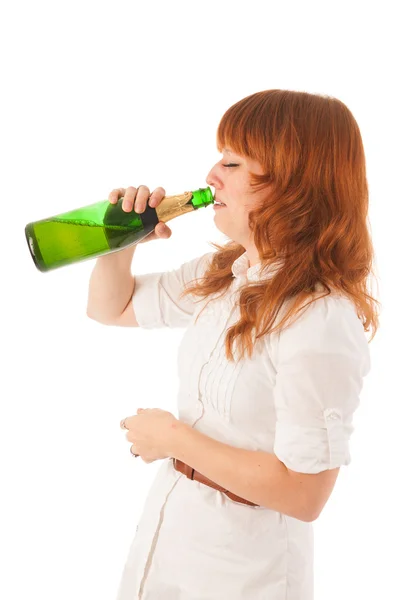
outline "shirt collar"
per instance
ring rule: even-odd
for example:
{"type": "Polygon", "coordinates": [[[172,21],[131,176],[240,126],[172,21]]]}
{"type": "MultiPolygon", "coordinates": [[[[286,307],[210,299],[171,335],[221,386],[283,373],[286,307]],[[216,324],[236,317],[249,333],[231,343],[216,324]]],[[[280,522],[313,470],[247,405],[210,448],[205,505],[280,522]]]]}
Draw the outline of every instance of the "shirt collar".
{"type": "Polygon", "coordinates": [[[276,272],[283,265],[284,261],[278,259],[273,263],[264,268],[264,272],[262,272],[262,264],[260,262],[250,267],[247,253],[245,252],[234,261],[232,265],[232,273],[235,278],[247,278],[248,281],[257,281],[271,278],[276,272]]]}

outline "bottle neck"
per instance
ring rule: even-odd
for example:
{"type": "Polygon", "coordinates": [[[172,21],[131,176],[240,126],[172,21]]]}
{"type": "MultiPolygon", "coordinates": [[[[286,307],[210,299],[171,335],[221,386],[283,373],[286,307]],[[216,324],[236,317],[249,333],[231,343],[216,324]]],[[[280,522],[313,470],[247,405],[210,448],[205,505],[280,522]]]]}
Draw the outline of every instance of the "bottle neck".
{"type": "Polygon", "coordinates": [[[192,203],[193,196],[192,192],[185,192],[182,194],[169,196],[165,196],[156,209],[157,216],[160,221],[166,222],[180,215],[194,211],[195,209],[192,203]]]}

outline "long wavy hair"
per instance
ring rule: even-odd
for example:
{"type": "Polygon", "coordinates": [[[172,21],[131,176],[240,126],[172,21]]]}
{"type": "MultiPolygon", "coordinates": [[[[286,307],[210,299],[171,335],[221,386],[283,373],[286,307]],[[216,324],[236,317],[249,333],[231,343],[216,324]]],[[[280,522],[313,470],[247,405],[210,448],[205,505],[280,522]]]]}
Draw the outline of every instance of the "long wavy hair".
{"type": "MultiPolygon", "coordinates": [[[[368,211],[369,197],[364,149],[359,127],[353,115],[344,103],[333,97],[302,92],[273,89],[255,93],[239,101],[229,108],[223,116],[217,129],[217,148],[230,147],[235,153],[258,161],[264,170],[262,175],[251,173],[250,191],[266,190],[265,198],[249,214],[249,226],[260,258],[261,268],[267,268],[276,261],[283,261],[283,268],[276,270],[272,277],[244,285],[239,295],[240,319],[226,332],[225,345],[227,359],[233,361],[233,344],[236,337],[241,359],[247,351],[251,358],[256,339],[279,330],[304,308],[316,301],[316,283],[325,292],[324,297],[337,292],[353,302],[366,332],[372,329],[371,342],[379,326],[378,306],[382,304],[368,293],[368,278],[373,273],[374,252],[369,227],[368,211]],[[283,319],[273,328],[276,317],[285,302],[290,307],[283,319]]],[[[246,249],[230,239],[225,245],[208,242],[217,249],[204,276],[185,288],[181,295],[193,294],[203,298],[228,291],[232,283],[232,264],[246,249]]]]}

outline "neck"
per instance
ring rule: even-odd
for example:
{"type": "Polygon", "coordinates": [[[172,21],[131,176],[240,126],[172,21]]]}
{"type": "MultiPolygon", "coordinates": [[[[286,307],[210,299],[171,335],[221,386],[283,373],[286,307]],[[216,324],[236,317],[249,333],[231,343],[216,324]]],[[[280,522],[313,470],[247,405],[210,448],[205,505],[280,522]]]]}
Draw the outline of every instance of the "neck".
{"type": "Polygon", "coordinates": [[[250,267],[254,266],[260,262],[260,258],[256,249],[247,249],[246,252],[248,259],[249,263],[249,267],[250,267]]]}

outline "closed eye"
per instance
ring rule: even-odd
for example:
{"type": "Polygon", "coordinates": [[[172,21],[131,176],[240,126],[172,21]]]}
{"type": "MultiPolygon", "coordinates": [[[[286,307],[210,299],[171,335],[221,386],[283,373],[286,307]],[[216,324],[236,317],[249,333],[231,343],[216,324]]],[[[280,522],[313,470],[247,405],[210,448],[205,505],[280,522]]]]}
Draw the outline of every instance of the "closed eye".
{"type": "Polygon", "coordinates": [[[221,166],[228,167],[236,167],[240,165],[232,163],[231,163],[229,164],[223,165],[221,166]]]}

